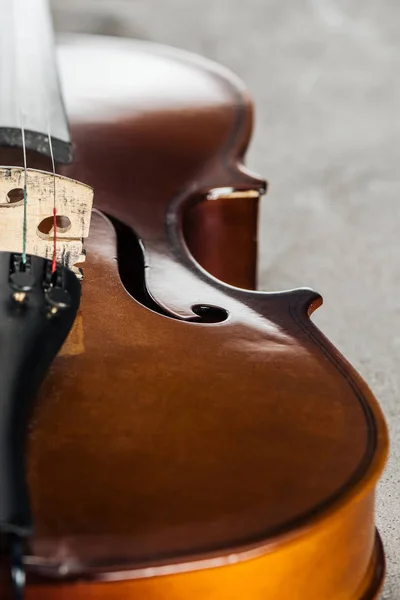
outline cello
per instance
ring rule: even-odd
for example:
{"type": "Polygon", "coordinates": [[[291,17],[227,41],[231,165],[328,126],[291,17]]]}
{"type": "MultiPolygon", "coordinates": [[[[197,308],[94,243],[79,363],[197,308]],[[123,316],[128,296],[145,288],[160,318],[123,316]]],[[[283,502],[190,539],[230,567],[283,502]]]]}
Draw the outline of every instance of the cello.
{"type": "Polygon", "coordinates": [[[374,518],[375,489],[387,457],[387,430],[379,405],[363,379],[312,322],[310,316],[321,303],[321,296],[308,288],[278,292],[254,292],[257,208],[266,183],[243,166],[252,128],[252,103],[242,83],[225,68],[189,53],[144,42],[91,36],[63,38],[57,49],[57,72],[48,13],[43,0],[3,0],[2,70],[0,204],[1,330],[2,355],[0,532],[3,538],[1,595],[32,600],[97,599],[168,600],[316,599],[371,600],[378,597],[384,574],[384,554],[374,518]]]}

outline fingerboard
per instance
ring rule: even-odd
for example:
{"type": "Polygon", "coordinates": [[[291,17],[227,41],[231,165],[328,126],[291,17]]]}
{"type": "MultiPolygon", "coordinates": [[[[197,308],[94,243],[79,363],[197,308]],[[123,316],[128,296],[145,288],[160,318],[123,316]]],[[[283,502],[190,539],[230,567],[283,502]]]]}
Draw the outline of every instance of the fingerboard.
{"type": "Polygon", "coordinates": [[[50,156],[50,150],[48,136],[51,135],[54,157],[57,163],[69,163],[72,159],[72,149],[67,119],[58,76],[52,22],[47,0],[0,0],[0,147],[15,146],[22,147],[22,128],[24,129],[26,148],[50,156]]]}

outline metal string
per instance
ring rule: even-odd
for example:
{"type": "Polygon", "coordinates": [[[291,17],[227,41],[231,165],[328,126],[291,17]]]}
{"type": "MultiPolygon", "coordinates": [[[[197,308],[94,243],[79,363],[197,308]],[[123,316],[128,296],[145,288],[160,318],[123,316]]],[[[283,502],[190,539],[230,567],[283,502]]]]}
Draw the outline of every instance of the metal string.
{"type": "MultiPolygon", "coordinates": [[[[20,101],[17,101],[18,107],[22,142],[24,174],[23,193],[23,221],[22,244],[22,265],[25,265],[27,260],[27,234],[28,230],[27,215],[27,204],[28,200],[27,183],[27,164],[26,141],[24,116],[21,107],[20,101]]],[[[57,231],[56,189],[56,173],[54,155],[50,127],[50,118],[48,118],[48,141],[53,173],[53,244],[52,273],[56,270],[57,231]]],[[[18,84],[18,76],[19,66],[18,56],[15,49],[15,70],[16,84],[18,84]]],[[[18,16],[16,13],[15,5],[13,5],[14,13],[12,21],[12,25],[15,29],[15,25],[18,21],[18,16]]],[[[43,98],[44,104],[47,100],[43,98]]],[[[18,85],[15,86],[17,90],[18,85]]],[[[16,40],[18,38],[14,36],[16,40]]]]}
{"type": "Polygon", "coordinates": [[[23,241],[22,262],[25,266],[26,262],[27,233],[27,158],[26,153],[25,132],[22,113],[20,113],[21,132],[23,153],[24,174],[23,197],[23,241]]]}
{"type": "Polygon", "coordinates": [[[57,221],[56,198],[56,172],[52,141],[50,130],[50,124],[48,127],[48,137],[49,149],[51,158],[53,174],[53,247],[52,270],[51,268],[53,274],[56,269],[57,249],[57,239],[56,235],[57,231],[57,221]]]}
{"type": "MultiPolygon", "coordinates": [[[[15,600],[23,600],[25,584],[26,582],[25,575],[23,542],[20,536],[17,534],[11,536],[10,545],[11,579],[15,600]]],[[[20,121],[21,136],[23,153],[24,176],[23,191],[23,224],[22,247],[22,266],[25,267],[27,258],[26,248],[27,250],[27,160],[26,151],[25,128],[24,120],[19,99],[18,98],[16,105],[17,112],[16,116],[20,121]]],[[[16,3],[12,3],[12,9],[14,12],[12,22],[14,29],[14,39],[17,40],[16,31],[16,25],[18,17],[16,10],[16,3]]],[[[14,74],[15,78],[15,89],[18,89],[18,62],[16,50],[14,58],[15,64],[14,74]]]]}
{"type": "MultiPolygon", "coordinates": [[[[27,160],[26,151],[25,128],[23,112],[21,106],[20,97],[16,97],[16,116],[19,121],[21,133],[23,156],[24,175],[23,194],[23,220],[22,243],[22,265],[26,265],[27,233],[27,160]]],[[[18,3],[12,3],[12,14],[11,25],[14,30],[13,33],[14,33],[13,37],[16,41],[12,58],[15,64],[14,74],[15,80],[14,84],[16,89],[18,89],[20,63],[19,63],[17,50],[18,44],[18,30],[16,26],[18,22],[18,17],[16,5],[18,3]]]]}

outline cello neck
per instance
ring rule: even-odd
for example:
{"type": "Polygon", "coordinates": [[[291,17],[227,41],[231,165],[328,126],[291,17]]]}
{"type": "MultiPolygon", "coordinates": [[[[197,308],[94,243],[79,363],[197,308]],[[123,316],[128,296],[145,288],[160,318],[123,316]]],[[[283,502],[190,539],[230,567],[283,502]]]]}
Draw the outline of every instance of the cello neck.
{"type": "Polygon", "coordinates": [[[55,161],[61,163],[67,163],[72,161],[72,152],[67,118],[62,97],[57,70],[52,22],[47,0],[0,0],[0,147],[22,147],[22,127],[25,132],[26,148],[49,156],[48,134],[51,135],[55,161]]]}

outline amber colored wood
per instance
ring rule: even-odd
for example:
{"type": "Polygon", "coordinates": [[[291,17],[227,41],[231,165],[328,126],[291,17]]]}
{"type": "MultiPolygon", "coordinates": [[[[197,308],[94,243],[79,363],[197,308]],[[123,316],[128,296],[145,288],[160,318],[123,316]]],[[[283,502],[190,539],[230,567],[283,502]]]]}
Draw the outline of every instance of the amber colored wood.
{"type": "Polygon", "coordinates": [[[378,403],[361,377],[313,324],[309,315],[322,303],[319,294],[307,289],[270,293],[241,290],[215,279],[194,259],[184,240],[183,225],[189,210],[212,189],[228,186],[236,190],[262,189],[264,183],[241,165],[251,132],[251,103],[241,83],[227,71],[191,55],[149,44],[124,41],[87,39],[67,42],[59,56],[77,160],[65,173],[94,187],[96,207],[135,231],[143,250],[144,269],[131,242],[119,246],[111,223],[99,212],[95,212],[88,241],[81,310],[69,344],[56,359],[41,390],[32,421],[28,447],[28,473],[36,530],[27,562],[29,576],[27,600],[99,599],[172,600],[274,600],[369,600],[376,597],[383,578],[384,562],[374,523],[375,488],[387,455],[387,430],[378,403]],[[143,274],[150,303],[166,314],[162,315],[136,299],[123,287],[118,271],[122,253],[131,257],[132,280],[143,274]],[[210,305],[227,311],[228,319],[210,324],[192,322],[194,305],[210,305]]]}
{"type": "MultiPolygon", "coordinates": [[[[248,597],[257,600],[281,598],[300,600],[307,598],[350,598],[360,600],[377,599],[382,579],[382,548],[373,528],[365,528],[365,522],[373,522],[373,510],[372,495],[367,497],[342,511],[329,521],[318,524],[304,535],[261,556],[222,567],[177,574],[142,578],[129,581],[85,584],[63,585],[57,587],[57,599],[61,600],[95,598],[99,600],[141,599],[152,600],[186,600],[190,598],[206,598],[212,600],[241,600],[248,597]],[[358,544],[354,544],[354,539],[358,539],[358,544]]],[[[42,585],[33,588],[27,599],[40,597],[44,600],[53,600],[55,591],[54,585],[42,585]]]]}

